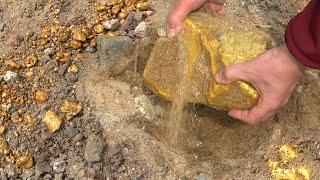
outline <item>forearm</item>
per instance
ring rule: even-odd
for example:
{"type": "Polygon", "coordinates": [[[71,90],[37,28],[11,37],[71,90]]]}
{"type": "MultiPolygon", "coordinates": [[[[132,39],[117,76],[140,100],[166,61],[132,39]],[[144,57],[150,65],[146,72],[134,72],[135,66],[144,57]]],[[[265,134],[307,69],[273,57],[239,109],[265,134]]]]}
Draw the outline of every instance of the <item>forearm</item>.
{"type": "Polygon", "coordinates": [[[288,48],[293,55],[303,64],[308,67],[320,69],[320,0],[312,0],[309,4],[303,11],[290,21],[287,27],[286,32],[286,43],[288,48]]]}

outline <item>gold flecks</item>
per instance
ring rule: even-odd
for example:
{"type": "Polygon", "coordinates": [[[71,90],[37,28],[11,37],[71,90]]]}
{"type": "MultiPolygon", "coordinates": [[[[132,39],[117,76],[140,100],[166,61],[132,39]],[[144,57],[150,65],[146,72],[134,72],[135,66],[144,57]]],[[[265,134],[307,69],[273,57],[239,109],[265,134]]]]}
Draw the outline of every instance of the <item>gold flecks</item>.
{"type": "Polygon", "coordinates": [[[5,62],[5,64],[14,69],[19,69],[20,67],[20,65],[16,62],[13,60],[9,60],[5,62]]]}
{"type": "Polygon", "coordinates": [[[27,73],[26,71],[26,75],[29,79],[30,78],[34,75],[33,71],[28,71],[27,73]]]}
{"type": "Polygon", "coordinates": [[[0,138],[0,155],[6,155],[10,153],[9,145],[8,144],[6,140],[2,138],[0,138]]]}
{"type": "Polygon", "coordinates": [[[22,156],[18,158],[17,157],[16,164],[16,165],[20,167],[25,169],[29,169],[29,168],[33,167],[34,164],[33,159],[32,157],[28,155],[23,155],[25,156],[22,156]]]}
{"type": "Polygon", "coordinates": [[[104,30],[104,26],[102,24],[98,24],[94,26],[94,32],[100,34],[98,33],[102,33],[104,30]]]}
{"type": "Polygon", "coordinates": [[[295,151],[291,145],[287,144],[283,145],[279,150],[279,152],[283,162],[287,162],[293,159],[297,158],[297,155],[295,151]]]}
{"type": "Polygon", "coordinates": [[[310,177],[312,172],[313,171],[309,168],[302,167],[297,170],[299,174],[303,176],[305,180],[310,180],[310,177]]]}
{"type": "Polygon", "coordinates": [[[29,124],[33,123],[33,119],[32,115],[26,115],[24,118],[25,122],[29,124]]]}
{"type": "Polygon", "coordinates": [[[0,126],[0,135],[4,134],[6,129],[5,126],[1,125],[0,126]]]}
{"type": "Polygon", "coordinates": [[[31,55],[27,56],[24,60],[24,62],[27,68],[28,67],[29,68],[35,65],[38,59],[37,58],[35,55],[31,55]]]}
{"type": "Polygon", "coordinates": [[[37,103],[43,103],[47,101],[48,99],[49,98],[47,93],[43,90],[38,90],[35,94],[35,99],[37,103]]]}
{"type": "Polygon", "coordinates": [[[150,4],[147,2],[140,2],[136,4],[136,8],[142,11],[148,10],[150,8],[150,4]]]}
{"type": "Polygon", "coordinates": [[[86,40],[86,35],[83,31],[79,30],[78,30],[74,32],[73,38],[78,41],[83,42],[87,41],[86,40]]]}
{"type": "Polygon", "coordinates": [[[70,47],[74,48],[72,49],[77,49],[81,48],[82,45],[81,42],[75,40],[71,40],[70,43],[70,47]]]}
{"type": "Polygon", "coordinates": [[[76,64],[73,64],[68,68],[68,72],[71,73],[75,74],[78,73],[79,69],[77,65],[76,64]]]}
{"type": "Polygon", "coordinates": [[[128,13],[126,12],[120,12],[118,15],[119,19],[125,19],[128,15],[128,13]]]}
{"type": "Polygon", "coordinates": [[[57,131],[57,129],[58,131],[62,122],[62,118],[60,116],[59,117],[55,111],[49,110],[50,111],[46,112],[42,120],[47,127],[47,128],[49,131],[49,132],[53,133],[57,131]]]}
{"type": "Polygon", "coordinates": [[[277,161],[268,160],[268,164],[270,169],[274,170],[278,168],[281,162],[277,161]]]}
{"type": "Polygon", "coordinates": [[[113,31],[109,31],[108,30],[107,35],[111,37],[117,36],[117,33],[113,31]]]}
{"type": "Polygon", "coordinates": [[[81,112],[83,107],[82,104],[76,101],[71,100],[68,100],[64,101],[60,108],[63,113],[66,113],[67,116],[72,117],[76,116],[77,114],[81,112]]]}

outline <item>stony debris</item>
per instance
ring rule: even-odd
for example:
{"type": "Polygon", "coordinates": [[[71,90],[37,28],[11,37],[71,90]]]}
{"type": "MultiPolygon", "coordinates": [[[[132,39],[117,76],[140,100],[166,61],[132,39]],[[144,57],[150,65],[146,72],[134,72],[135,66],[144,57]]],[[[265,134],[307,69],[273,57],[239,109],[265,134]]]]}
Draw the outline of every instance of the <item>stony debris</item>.
{"type": "Polygon", "coordinates": [[[0,32],[4,31],[4,29],[6,25],[5,23],[1,22],[0,23],[0,32]]]}
{"type": "Polygon", "coordinates": [[[135,35],[139,37],[145,37],[147,36],[149,32],[148,33],[149,29],[149,26],[147,22],[140,22],[134,30],[135,35]]]}
{"type": "Polygon", "coordinates": [[[103,23],[104,28],[107,30],[113,30],[111,31],[117,30],[120,26],[120,20],[118,19],[112,19],[110,20],[109,20],[103,23]]]}
{"type": "Polygon", "coordinates": [[[154,120],[155,116],[155,111],[151,101],[149,99],[146,95],[141,95],[135,98],[135,107],[138,114],[139,114],[147,120],[150,121],[154,120]]]}
{"type": "Polygon", "coordinates": [[[101,161],[102,155],[104,149],[104,145],[103,141],[100,136],[99,136],[96,134],[91,134],[88,138],[86,142],[85,149],[84,157],[86,161],[91,162],[97,162],[101,161]]]}
{"type": "Polygon", "coordinates": [[[8,71],[7,71],[3,78],[4,78],[4,81],[10,83],[15,83],[18,79],[18,74],[16,72],[8,71]]]}
{"type": "Polygon", "coordinates": [[[60,159],[56,159],[53,163],[52,168],[53,171],[57,173],[61,173],[66,171],[66,162],[64,160],[60,159]]]}

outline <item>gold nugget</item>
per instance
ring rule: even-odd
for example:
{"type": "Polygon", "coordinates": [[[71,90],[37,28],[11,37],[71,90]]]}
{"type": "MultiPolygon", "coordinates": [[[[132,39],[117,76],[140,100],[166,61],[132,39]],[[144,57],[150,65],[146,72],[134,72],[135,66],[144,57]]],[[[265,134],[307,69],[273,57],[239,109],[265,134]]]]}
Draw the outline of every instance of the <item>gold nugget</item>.
{"type": "Polygon", "coordinates": [[[49,112],[46,112],[42,120],[47,127],[47,128],[49,131],[49,132],[53,133],[60,129],[60,126],[62,122],[62,118],[61,117],[57,115],[57,113],[51,110],[47,111],[49,112]]]}

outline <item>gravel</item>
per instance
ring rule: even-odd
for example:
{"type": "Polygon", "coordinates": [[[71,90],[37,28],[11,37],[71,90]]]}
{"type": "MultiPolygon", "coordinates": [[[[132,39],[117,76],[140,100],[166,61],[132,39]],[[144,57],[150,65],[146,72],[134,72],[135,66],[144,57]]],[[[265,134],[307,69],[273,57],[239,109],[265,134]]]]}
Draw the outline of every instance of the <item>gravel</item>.
{"type": "Polygon", "coordinates": [[[84,157],[86,161],[91,162],[97,162],[101,161],[103,150],[104,149],[103,142],[101,138],[101,137],[96,134],[91,134],[88,138],[86,143],[84,157]]]}

